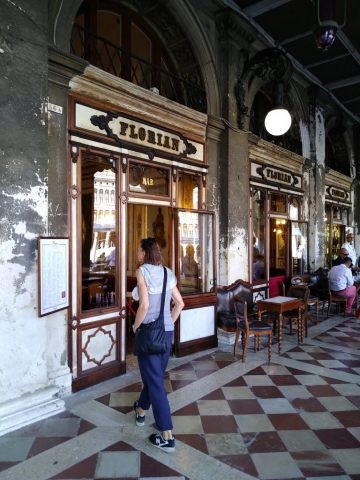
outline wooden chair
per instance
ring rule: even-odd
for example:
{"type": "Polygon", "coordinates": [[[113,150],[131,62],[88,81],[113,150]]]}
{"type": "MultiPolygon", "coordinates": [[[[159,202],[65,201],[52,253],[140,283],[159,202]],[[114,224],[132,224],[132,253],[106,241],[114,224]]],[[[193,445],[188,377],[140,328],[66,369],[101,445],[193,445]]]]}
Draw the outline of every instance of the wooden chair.
{"type": "MultiPolygon", "coordinates": [[[[305,336],[307,337],[308,330],[307,325],[308,312],[307,312],[309,292],[309,288],[305,286],[301,286],[293,285],[289,291],[289,297],[298,298],[302,299],[301,314],[301,325],[298,326],[298,343],[300,343],[302,338],[302,333],[305,319],[305,336]]],[[[293,325],[297,322],[299,318],[299,314],[298,309],[294,309],[283,313],[283,317],[289,319],[290,333],[292,335],[292,329],[293,325]]]]}
{"type": "Polygon", "coordinates": [[[233,300],[237,325],[237,329],[234,350],[234,357],[236,354],[237,347],[240,333],[241,331],[241,342],[243,351],[242,358],[242,362],[245,362],[247,348],[250,335],[254,335],[254,351],[260,350],[260,339],[261,335],[268,335],[268,354],[269,362],[271,359],[272,337],[272,329],[268,323],[258,320],[254,320],[249,323],[247,311],[247,302],[242,298],[238,296],[234,296],[233,300]]]}
{"type": "Polygon", "coordinates": [[[333,294],[332,293],[330,287],[330,280],[326,277],[321,277],[322,284],[323,286],[324,298],[323,303],[322,314],[324,314],[324,312],[325,302],[328,301],[328,306],[327,319],[328,317],[329,319],[332,302],[336,302],[336,310],[338,314],[339,312],[339,304],[342,303],[344,304],[344,317],[346,316],[346,312],[348,297],[344,296],[337,296],[333,294]]]}
{"type": "Polygon", "coordinates": [[[278,281],[278,285],[279,291],[280,296],[286,296],[286,292],[285,283],[281,281],[278,281]]]}
{"type": "Polygon", "coordinates": [[[95,304],[95,308],[97,305],[97,296],[100,295],[100,305],[103,306],[104,296],[104,286],[102,282],[93,282],[88,285],[89,306],[93,305],[92,304],[92,300],[94,299],[95,304]]]}
{"type": "MultiPolygon", "coordinates": [[[[317,320],[318,318],[319,303],[319,299],[317,296],[313,295],[310,292],[308,300],[308,306],[315,305],[316,317],[317,320]]],[[[305,281],[303,277],[299,276],[295,276],[291,278],[291,284],[294,285],[298,285],[305,284],[305,286],[307,286],[305,281]]],[[[307,318],[315,325],[317,325],[317,322],[313,320],[313,319],[309,313],[308,312],[307,318]]]]}

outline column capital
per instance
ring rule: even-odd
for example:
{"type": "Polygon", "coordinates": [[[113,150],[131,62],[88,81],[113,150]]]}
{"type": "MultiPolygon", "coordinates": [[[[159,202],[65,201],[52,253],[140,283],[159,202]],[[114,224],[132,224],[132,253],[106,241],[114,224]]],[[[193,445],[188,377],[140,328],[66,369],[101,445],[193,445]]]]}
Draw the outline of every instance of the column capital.
{"type": "Polygon", "coordinates": [[[220,42],[227,41],[231,41],[240,47],[249,49],[250,47],[255,41],[257,37],[257,31],[243,19],[231,9],[227,8],[227,9],[222,10],[216,14],[216,25],[219,32],[219,38],[220,42]]]}

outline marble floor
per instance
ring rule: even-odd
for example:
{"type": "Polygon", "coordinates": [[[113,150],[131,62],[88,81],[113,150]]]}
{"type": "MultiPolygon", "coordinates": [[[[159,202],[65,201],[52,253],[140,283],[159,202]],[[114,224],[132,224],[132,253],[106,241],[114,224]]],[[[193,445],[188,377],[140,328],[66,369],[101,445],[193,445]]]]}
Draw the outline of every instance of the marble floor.
{"type": "Polygon", "coordinates": [[[168,454],[152,447],[147,440],[149,435],[156,431],[151,411],[147,415],[145,428],[135,427],[132,407],[139,394],[141,383],[138,370],[133,368],[125,375],[73,395],[66,399],[67,411],[0,437],[0,480],[91,479],[191,480],[273,479],[323,479],[360,480],[360,320],[334,316],[329,319],[321,318],[317,326],[312,326],[302,345],[297,346],[297,337],[284,330],[282,355],[278,355],[278,345],[274,344],[271,362],[267,361],[267,349],[264,340],[261,350],[255,354],[250,340],[246,363],[239,361],[240,355],[233,356],[232,347],[219,348],[184,358],[171,358],[165,380],[173,421],[177,452],[168,454]]]}

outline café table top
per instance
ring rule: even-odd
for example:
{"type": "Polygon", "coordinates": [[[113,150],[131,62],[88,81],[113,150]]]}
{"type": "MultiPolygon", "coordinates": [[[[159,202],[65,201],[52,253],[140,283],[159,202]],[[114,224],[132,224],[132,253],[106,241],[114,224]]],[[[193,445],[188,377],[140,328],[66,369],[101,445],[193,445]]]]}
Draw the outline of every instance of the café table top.
{"type": "Polygon", "coordinates": [[[296,300],[302,300],[294,297],[276,296],[278,297],[275,297],[267,299],[258,300],[257,303],[261,302],[262,303],[273,303],[280,304],[285,303],[296,300]]]}

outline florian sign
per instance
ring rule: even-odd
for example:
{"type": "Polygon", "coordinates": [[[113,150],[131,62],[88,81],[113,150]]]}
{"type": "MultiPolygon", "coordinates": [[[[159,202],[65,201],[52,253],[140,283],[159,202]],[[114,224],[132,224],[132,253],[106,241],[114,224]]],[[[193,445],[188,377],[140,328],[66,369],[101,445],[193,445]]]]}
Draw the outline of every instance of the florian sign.
{"type": "Polygon", "coordinates": [[[290,186],[292,187],[298,184],[298,179],[292,172],[270,166],[264,165],[256,169],[256,173],[260,175],[266,183],[273,184],[277,185],[278,187],[283,186],[290,186]]]}
{"type": "Polygon", "coordinates": [[[331,187],[329,186],[326,190],[328,196],[334,200],[343,201],[348,201],[349,197],[349,193],[344,189],[339,187],[331,187]]]}
{"type": "Polygon", "coordinates": [[[95,115],[91,117],[91,123],[96,126],[101,130],[105,130],[108,136],[120,142],[130,143],[148,148],[148,154],[150,159],[154,158],[156,151],[159,151],[173,155],[185,157],[189,154],[196,154],[196,147],[180,134],[162,129],[142,123],[136,120],[125,117],[120,114],[108,113],[108,115],[95,115]]]}

